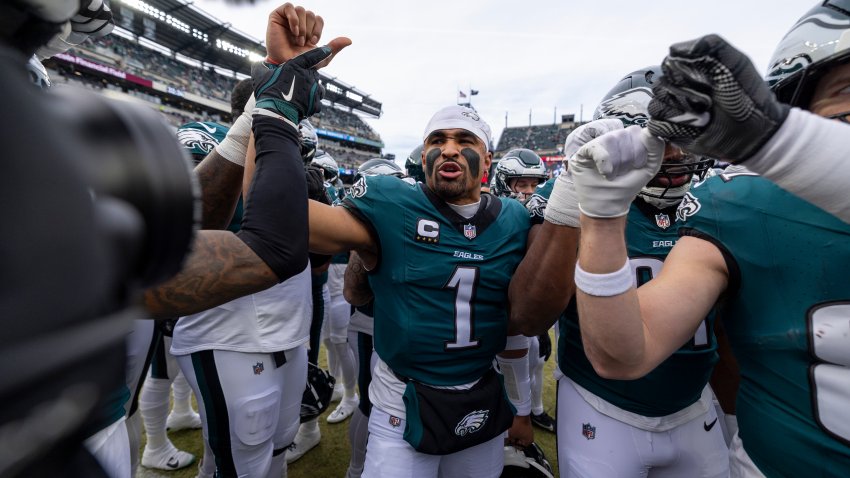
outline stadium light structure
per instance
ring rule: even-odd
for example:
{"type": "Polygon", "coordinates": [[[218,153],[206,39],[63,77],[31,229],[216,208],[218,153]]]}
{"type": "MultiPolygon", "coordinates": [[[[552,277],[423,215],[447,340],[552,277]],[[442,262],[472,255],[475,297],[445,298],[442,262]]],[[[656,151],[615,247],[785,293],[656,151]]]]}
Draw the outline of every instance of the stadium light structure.
{"type": "Polygon", "coordinates": [[[216,46],[219,48],[235,55],[248,58],[250,62],[264,61],[265,57],[257,53],[237,46],[225,40],[220,39],[216,39],[216,46]]]}
{"type": "MultiPolygon", "coordinates": [[[[142,0],[122,0],[123,3],[147,16],[160,21],[186,34],[206,43],[210,42],[208,34],[205,32],[193,27],[158,8],[142,0]]],[[[235,55],[246,58],[251,62],[256,62],[264,60],[265,56],[253,51],[248,50],[237,46],[225,40],[216,39],[215,42],[216,47],[235,55]]]]}

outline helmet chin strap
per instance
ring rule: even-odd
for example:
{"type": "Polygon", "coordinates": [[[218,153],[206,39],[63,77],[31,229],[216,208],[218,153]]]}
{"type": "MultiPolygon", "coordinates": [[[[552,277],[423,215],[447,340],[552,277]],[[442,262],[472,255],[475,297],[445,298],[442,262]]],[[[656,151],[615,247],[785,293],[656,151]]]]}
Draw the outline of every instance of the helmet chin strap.
{"type": "Polygon", "coordinates": [[[673,188],[653,187],[646,186],[640,190],[639,195],[645,202],[659,209],[663,209],[678,205],[684,196],[689,190],[691,186],[691,182],[689,181],[681,186],[673,188]]]}

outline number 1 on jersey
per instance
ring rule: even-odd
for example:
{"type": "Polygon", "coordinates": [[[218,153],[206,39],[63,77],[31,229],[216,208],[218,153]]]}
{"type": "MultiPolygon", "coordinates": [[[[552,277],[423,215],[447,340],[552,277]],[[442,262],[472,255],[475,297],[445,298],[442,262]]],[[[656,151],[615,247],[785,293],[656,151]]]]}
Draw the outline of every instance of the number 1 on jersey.
{"type": "Polygon", "coordinates": [[[455,290],[454,318],[455,332],[454,340],[445,342],[445,350],[455,350],[479,346],[479,340],[472,337],[474,332],[472,324],[473,314],[472,303],[475,298],[475,290],[477,286],[479,269],[475,267],[467,267],[459,266],[443,288],[455,290]]]}

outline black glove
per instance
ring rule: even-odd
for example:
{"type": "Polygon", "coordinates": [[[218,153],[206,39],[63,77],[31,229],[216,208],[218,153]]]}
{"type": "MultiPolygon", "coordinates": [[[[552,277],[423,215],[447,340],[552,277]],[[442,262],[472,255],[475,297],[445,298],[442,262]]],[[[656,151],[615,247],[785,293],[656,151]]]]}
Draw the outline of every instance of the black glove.
{"type": "Polygon", "coordinates": [[[547,332],[542,334],[538,336],[539,348],[539,356],[544,358],[544,361],[546,361],[550,358],[552,351],[552,345],[550,337],[547,330],[547,332]]]}
{"type": "Polygon", "coordinates": [[[787,118],[790,107],[778,102],[749,59],[717,35],[708,35],[696,40],[674,44],[662,64],[663,76],[653,88],[654,96],[649,105],[650,120],[649,129],[653,134],[676,144],[693,153],[738,162],[744,161],[760,150],[787,118]]]}
{"type": "Polygon", "coordinates": [[[320,167],[313,165],[308,165],[305,169],[305,173],[307,185],[308,198],[328,205],[333,204],[324,185],[324,170],[320,167]]]}
{"type": "Polygon", "coordinates": [[[252,76],[256,101],[256,108],[268,110],[272,116],[284,117],[294,128],[303,119],[311,116],[321,111],[321,100],[324,94],[324,89],[319,82],[319,73],[314,67],[332,55],[331,47],[325,46],[304,53],[280,65],[275,65],[264,62],[254,64],[252,68],[252,76]]]}

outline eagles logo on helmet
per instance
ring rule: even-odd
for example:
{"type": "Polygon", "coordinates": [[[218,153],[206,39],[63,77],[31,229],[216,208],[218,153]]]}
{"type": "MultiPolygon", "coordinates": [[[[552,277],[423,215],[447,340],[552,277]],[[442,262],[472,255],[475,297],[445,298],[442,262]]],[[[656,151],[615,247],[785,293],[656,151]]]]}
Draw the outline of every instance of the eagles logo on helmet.
{"type": "Polygon", "coordinates": [[[501,478],[554,478],[552,469],[541,448],[536,443],[532,443],[523,450],[510,446],[504,446],[504,464],[501,478]]]}
{"type": "Polygon", "coordinates": [[[366,176],[375,176],[379,175],[394,176],[401,178],[404,178],[404,172],[400,166],[393,161],[382,158],[375,158],[366,161],[360,165],[354,177],[355,182],[366,176]]]}
{"type": "Polygon", "coordinates": [[[217,123],[211,122],[192,122],[183,125],[178,128],[176,136],[178,140],[190,153],[195,161],[200,161],[208,154],[223,140],[226,135],[228,128],[217,123]]]}
{"type": "MultiPolygon", "coordinates": [[[[594,114],[594,120],[608,118],[620,119],[627,127],[633,125],[646,126],[649,116],[648,105],[653,96],[652,87],[662,75],[661,66],[650,66],[630,73],[620,80],[602,99],[594,114]]],[[[689,190],[693,180],[700,181],[711,167],[714,159],[701,157],[678,150],[678,154],[665,154],[665,159],[657,175],[640,191],[639,196],[647,203],[659,209],[663,209],[677,205],[689,190]]],[[[668,145],[668,152],[673,147],[668,145]]]]}
{"type": "Polygon", "coordinates": [[[791,29],[780,42],[769,63],[769,68],[765,79],[776,95],[779,101],[795,106],[806,108],[823,73],[836,65],[850,61],[850,35],[846,32],[850,21],[850,0],[828,0],[820,3],[807,12],[791,29]]]}

